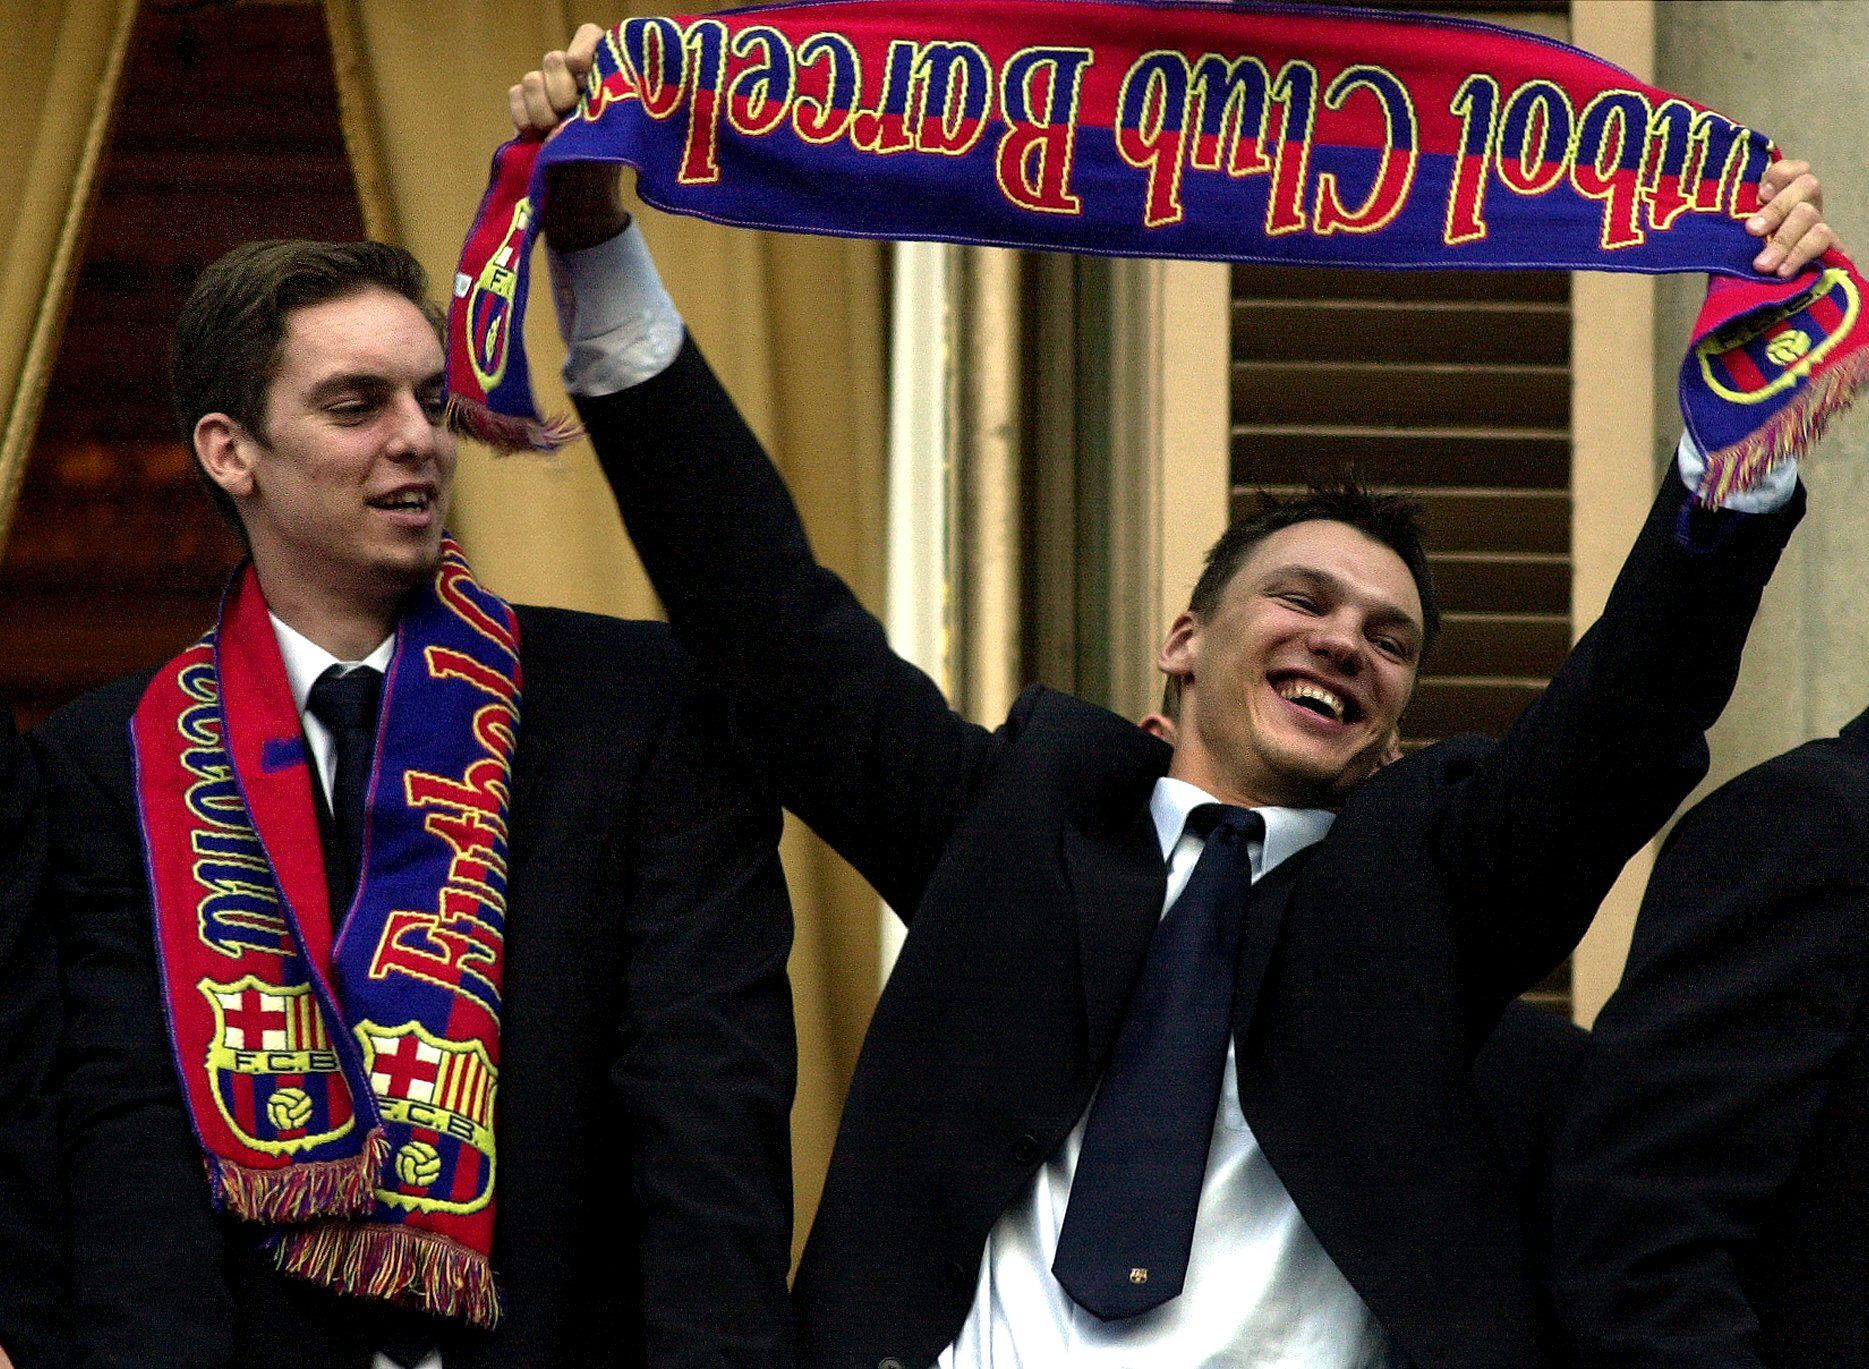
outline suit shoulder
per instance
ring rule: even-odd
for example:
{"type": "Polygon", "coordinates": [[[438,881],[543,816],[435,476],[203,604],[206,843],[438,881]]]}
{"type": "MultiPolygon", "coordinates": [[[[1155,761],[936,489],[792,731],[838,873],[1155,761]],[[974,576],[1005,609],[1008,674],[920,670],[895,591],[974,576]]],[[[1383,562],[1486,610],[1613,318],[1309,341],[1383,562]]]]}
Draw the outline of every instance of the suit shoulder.
{"type": "Polygon", "coordinates": [[[1037,683],[1026,686],[1018,695],[1008,713],[1006,726],[1015,733],[1038,729],[1050,730],[1102,726],[1106,720],[1122,721],[1107,710],[1068,693],[1037,683]]]}
{"type": "Polygon", "coordinates": [[[29,734],[41,754],[51,751],[81,759],[128,748],[127,727],[149,685],[161,667],[152,667],[127,675],[95,689],[62,706],[29,734]]]}
{"type": "Polygon", "coordinates": [[[71,812],[82,826],[96,821],[103,810],[96,806],[106,795],[112,801],[128,801],[134,785],[129,724],[148,686],[160,667],[152,667],[108,683],[63,706],[27,735],[27,741],[35,759],[48,803],[54,812],[71,812]]]}
{"type": "Polygon", "coordinates": [[[1861,803],[1869,801],[1869,744],[1843,737],[1828,737],[1807,742],[1757,766],[1739,778],[1750,778],[1752,783],[1777,787],[1796,786],[1798,791],[1825,792],[1861,803]]]}
{"type": "Polygon", "coordinates": [[[1143,784],[1152,785],[1167,769],[1173,750],[1133,722],[1105,708],[1042,685],[1031,685],[1018,697],[1001,731],[1010,760],[1016,756],[1023,780],[1037,779],[1064,801],[1067,811],[1078,800],[1087,805],[1086,813],[1099,810],[1113,789],[1127,790],[1143,784]]]}
{"type": "Polygon", "coordinates": [[[1684,814],[1674,835],[1710,824],[1723,828],[1735,822],[1756,821],[1771,813],[1799,826],[1807,826],[1817,819],[1858,829],[1869,827],[1869,749],[1848,739],[1832,737],[1810,741],[1741,772],[1714,789],[1684,814]]]}
{"type": "Polygon", "coordinates": [[[1472,732],[1444,739],[1380,768],[1351,789],[1340,813],[1339,826],[1347,817],[1353,826],[1365,814],[1381,814],[1384,821],[1391,820],[1396,810],[1420,808],[1425,812],[1436,810],[1447,795],[1472,775],[1477,765],[1499,745],[1492,739],[1472,732]]]}
{"type": "Polygon", "coordinates": [[[528,606],[519,608],[523,729],[535,735],[591,739],[600,734],[612,741],[657,735],[682,708],[712,710],[718,696],[702,687],[690,659],[665,624],[571,610],[528,606]]]}
{"type": "Polygon", "coordinates": [[[575,664],[583,674],[661,678],[692,673],[692,664],[665,622],[621,618],[578,610],[536,606],[516,606],[520,627],[521,660],[529,681],[538,668],[554,670],[575,664]]]}
{"type": "Polygon", "coordinates": [[[629,647],[641,651],[666,651],[675,657],[681,654],[667,623],[653,620],[627,619],[606,614],[550,606],[514,605],[520,624],[522,653],[533,646],[544,646],[554,650],[629,647]]]}

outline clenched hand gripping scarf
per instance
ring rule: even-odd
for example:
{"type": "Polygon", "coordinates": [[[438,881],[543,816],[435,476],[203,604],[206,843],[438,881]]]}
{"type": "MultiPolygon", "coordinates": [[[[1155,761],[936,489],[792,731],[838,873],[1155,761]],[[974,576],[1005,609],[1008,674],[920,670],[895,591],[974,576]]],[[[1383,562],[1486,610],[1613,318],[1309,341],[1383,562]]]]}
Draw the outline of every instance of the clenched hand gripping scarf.
{"type": "Polygon", "coordinates": [[[648,204],[729,224],[856,236],[998,244],[1119,255],[1390,268],[1523,268],[1712,273],[1678,386],[1686,425],[1710,459],[1701,498],[1713,503],[1808,444],[1866,378],[1861,278],[1834,250],[1792,283],[1756,275],[1749,265],[1763,243],[1745,231],[1763,169],[1779,154],[1764,136],[1559,42],[1482,23],[1275,4],[1172,4],[1127,0],[826,0],[702,16],[627,20],[605,36],[581,111],[545,141],[512,142],[495,153],[492,182],[461,256],[450,317],[450,386],[465,429],[500,446],[557,446],[574,428],[539,420],[529,386],[519,325],[545,167],[577,160],[630,163],[648,204]]]}
{"type": "Polygon", "coordinates": [[[384,685],[357,894],[348,911],[329,909],[311,771],[294,700],[258,581],[250,566],[235,572],[216,629],[157,673],[131,721],[137,792],[167,1014],[177,1067],[218,1208],[274,1227],[280,1267],[346,1292],[384,1298],[491,1327],[500,1311],[489,1260],[494,1223],[494,1106],[498,1073],[510,772],[520,699],[517,622],[509,606],[477,585],[456,545],[445,542],[439,573],[404,614],[384,685]]]}

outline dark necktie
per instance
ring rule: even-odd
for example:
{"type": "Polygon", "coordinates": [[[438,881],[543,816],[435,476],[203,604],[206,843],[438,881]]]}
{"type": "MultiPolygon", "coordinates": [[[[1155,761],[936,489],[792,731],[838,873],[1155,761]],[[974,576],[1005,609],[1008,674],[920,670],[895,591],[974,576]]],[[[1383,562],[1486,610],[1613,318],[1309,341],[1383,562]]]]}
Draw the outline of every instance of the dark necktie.
{"type": "Polygon", "coordinates": [[[1206,834],[1205,846],[1180,896],[1158,924],[1088,1121],[1052,1268],[1061,1285],[1081,1307],[1103,1320],[1132,1317],[1161,1306],[1183,1290],[1233,1019],[1235,971],[1242,921],[1251,882],[1249,843],[1263,833],[1263,819],[1248,809],[1208,803],[1191,811],[1188,826],[1206,834]]]}
{"type": "Polygon", "coordinates": [[[331,820],[326,853],[326,868],[333,928],[341,925],[355,893],[360,871],[365,798],[374,751],[375,731],[382,684],[382,673],[368,666],[345,671],[342,666],[331,666],[315,681],[308,697],[308,709],[331,733],[335,746],[330,787],[331,820]]]}
{"type": "MultiPolygon", "coordinates": [[[[366,793],[372,766],[383,676],[370,666],[349,670],[333,665],[318,678],[308,695],[307,710],[327,728],[334,741],[325,860],[334,929],[340,926],[353,900],[360,873],[366,793]]],[[[378,1350],[395,1364],[414,1369],[435,1346],[434,1336],[421,1318],[396,1307],[371,1308],[377,1325],[368,1336],[378,1350]]]]}

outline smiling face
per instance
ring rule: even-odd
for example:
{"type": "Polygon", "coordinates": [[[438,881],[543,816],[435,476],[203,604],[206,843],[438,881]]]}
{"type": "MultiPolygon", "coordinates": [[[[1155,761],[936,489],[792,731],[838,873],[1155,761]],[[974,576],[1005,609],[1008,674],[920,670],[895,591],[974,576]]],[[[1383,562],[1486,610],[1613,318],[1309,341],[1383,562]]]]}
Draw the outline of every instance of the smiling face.
{"type": "Polygon", "coordinates": [[[276,586],[379,605],[393,603],[435,572],[455,466],[455,444],[446,426],[444,357],[432,323],[412,301],[381,287],[368,287],[289,313],[276,370],[266,393],[263,435],[254,434],[220,414],[210,414],[197,427],[197,444],[211,475],[235,500],[270,601],[276,586]]]}
{"type": "Polygon", "coordinates": [[[1332,808],[1384,758],[1414,684],[1424,637],[1422,598],[1407,565],[1393,549],[1346,523],[1314,519],[1273,531],[1252,549],[1208,615],[1182,614],[1171,628],[1157,664],[1183,681],[1176,753],[1169,772],[1233,803],[1332,808]]]}

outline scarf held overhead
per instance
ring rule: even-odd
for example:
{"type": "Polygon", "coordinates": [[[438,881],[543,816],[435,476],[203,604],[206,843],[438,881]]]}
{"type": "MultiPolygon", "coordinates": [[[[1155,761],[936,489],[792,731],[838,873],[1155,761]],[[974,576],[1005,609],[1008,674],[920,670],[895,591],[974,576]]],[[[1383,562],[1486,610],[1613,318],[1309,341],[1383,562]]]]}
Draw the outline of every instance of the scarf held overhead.
{"type": "Polygon", "coordinates": [[[628,19],[604,35],[581,108],[547,140],[505,144],[459,262],[449,323],[449,381],[462,428],[501,447],[556,447],[576,429],[540,419],[532,397],[519,327],[546,168],[579,159],[635,166],[640,196],[655,207],[735,225],[843,235],[1005,245],[1103,254],[1382,268],[1519,268],[1710,273],[1713,277],[1679,379],[1684,422],[1709,458],[1703,501],[1752,486],[1772,464],[1804,448],[1865,380],[1860,276],[1835,250],[1790,283],[1756,275],[1749,265],[1761,245],[1742,224],[1758,208],[1757,179],[1778,152],[1766,137],[1566,44],[1481,22],[1270,4],[1174,4],[1127,0],[827,0],[690,17],[628,19]]]}
{"type": "Polygon", "coordinates": [[[517,621],[509,606],[478,586],[451,540],[434,580],[403,615],[382,696],[357,893],[349,910],[329,908],[310,758],[264,598],[250,564],[234,573],[215,630],[156,674],[130,723],[138,803],[173,1054],[217,1208],[272,1227],[279,1267],[347,1293],[378,1297],[492,1327],[500,1308],[489,1260],[494,1222],[494,1106],[498,1073],[510,766],[520,709],[517,621]]]}

